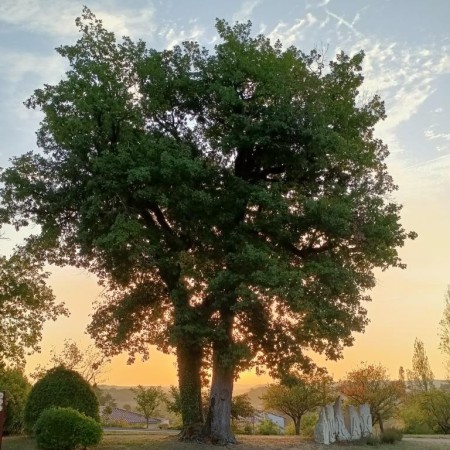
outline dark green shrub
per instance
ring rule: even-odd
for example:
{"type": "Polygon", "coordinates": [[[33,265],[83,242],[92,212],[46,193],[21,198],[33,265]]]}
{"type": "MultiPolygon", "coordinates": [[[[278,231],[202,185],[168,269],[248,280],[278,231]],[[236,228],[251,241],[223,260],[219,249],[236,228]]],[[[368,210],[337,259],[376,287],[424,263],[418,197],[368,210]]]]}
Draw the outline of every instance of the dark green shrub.
{"type": "Polygon", "coordinates": [[[34,427],[34,431],[38,448],[42,450],[73,450],[79,447],[84,448],[98,444],[101,440],[102,436],[102,429],[98,422],[91,418],[84,415],[72,408],[50,408],[42,412],[34,427]]]}
{"type": "Polygon", "coordinates": [[[91,387],[77,372],[62,367],[58,367],[48,371],[47,374],[34,385],[28,397],[25,409],[25,424],[27,432],[32,432],[35,423],[43,411],[52,407],[70,407],[94,419],[99,423],[99,406],[97,398],[91,387]]]}
{"type": "Polygon", "coordinates": [[[27,397],[31,389],[31,385],[28,381],[24,374],[20,369],[0,368],[0,391],[5,391],[7,396],[6,419],[4,425],[4,435],[19,434],[23,431],[24,425],[24,411],[27,397]]]}
{"type": "Polygon", "coordinates": [[[369,446],[377,446],[380,444],[380,440],[378,437],[374,436],[367,436],[369,437],[362,438],[361,442],[362,442],[369,446]]]}
{"type": "Polygon", "coordinates": [[[382,444],[393,444],[398,441],[401,441],[403,437],[403,432],[395,428],[385,429],[384,431],[381,435],[380,439],[382,444]]]}

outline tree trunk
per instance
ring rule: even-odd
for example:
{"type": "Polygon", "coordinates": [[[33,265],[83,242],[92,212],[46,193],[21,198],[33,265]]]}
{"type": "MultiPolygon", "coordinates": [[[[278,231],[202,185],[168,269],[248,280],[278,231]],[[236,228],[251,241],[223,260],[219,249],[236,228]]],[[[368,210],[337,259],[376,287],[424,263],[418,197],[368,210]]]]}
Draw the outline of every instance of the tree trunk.
{"type": "Polygon", "coordinates": [[[384,433],[384,427],[382,419],[380,414],[377,415],[379,416],[377,416],[380,429],[380,432],[383,433],[384,433]]]}
{"type": "Polygon", "coordinates": [[[177,346],[177,354],[178,374],[180,395],[181,407],[181,413],[183,426],[186,431],[185,435],[180,437],[188,439],[192,438],[191,432],[186,428],[196,426],[203,423],[203,418],[201,396],[201,378],[200,374],[202,362],[202,349],[188,344],[179,342],[177,346]]]}
{"type": "Polygon", "coordinates": [[[207,417],[205,425],[203,429],[203,435],[214,444],[224,445],[229,444],[235,444],[236,440],[231,428],[231,405],[234,377],[234,372],[233,368],[225,367],[219,363],[219,351],[214,348],[213,359],[213,374],[211,386],[210,403],[207,417]]]}
{"type": "Polygon", "coordinates": [[[294,420],[295,432],[296,435],[300,435],[300,431],[301,417],[294,420]]]}

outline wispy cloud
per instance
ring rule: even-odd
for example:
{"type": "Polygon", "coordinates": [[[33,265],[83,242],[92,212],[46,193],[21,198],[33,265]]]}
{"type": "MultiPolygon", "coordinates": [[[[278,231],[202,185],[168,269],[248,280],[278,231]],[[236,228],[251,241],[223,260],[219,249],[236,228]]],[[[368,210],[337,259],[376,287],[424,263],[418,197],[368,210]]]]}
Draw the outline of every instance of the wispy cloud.
{"type": "Polygon", "coordinates": [[[450,133],[435,133],[433,129],[432,130],[433,127],[428,128],[430,129],[425,130],[424,134],[427,139],[430,140],[434,140],[438,139],[441,140],[450,141],[450,133]]]}
{"type": "Polygon", "coordinates": [[[399,125],[411,119],[436,90],[436,80],[442,75],[450,73],[450,64],[449,49],[444,49],[435,44],[418,48],[390,41],[365,37],[352,45],[350,54],[364,48],[366,56],[363,66],[363,71],[365,78],[363,89],[371,94],[379,93],[386,103],[388,118],[377,127],[381,137],[396,148],[398,143],[396,132],[399,125]]]}
{"type": "Polygon", "coordinates": [[[355,27],[355,25],[358,21],[360,17],[359,11],[356,15],[355,15],[352,21],[352,22],[347,21],[343,16],[340,16],[334,13],[327,9],[326,8],[326,12],[328,16],[333,18],[336,19],[337,23],[337,27],[345,26],[357,36],[362,36],[362,33],[358,31],[355,27]]]}
{"type": "Polygon", "coordinates": [[[157,34],[165,41],[165,47],[170,48],[183,42],[192,40],[196,41],[204,35],[205,31],[202,27],[197,24],[193,24],[189,27],[180,26],[175,23],[169,23],[161,28],[157,34]]]}
{"type": "Polygon", "coordinates": [[[238,11],[235,12],[232,17],[233,22],[238,21],[240,22],[249,20],[250,19],[253,12],[262,2],[262,0],[245,0],[242,4],[238,11]]]}
{"type": "Polygon", "coordinates": [[[286,48],[287,47],[303,39],[305,31],[313,26],[317,23],[318,19],[311,13],[307,13],[305,17],[296,21],[293,25],[289,26],[286,22],[279,22],[273,30],[269,34],[268,32],[268,37],[273,41],[280,40],[286,48]]]}

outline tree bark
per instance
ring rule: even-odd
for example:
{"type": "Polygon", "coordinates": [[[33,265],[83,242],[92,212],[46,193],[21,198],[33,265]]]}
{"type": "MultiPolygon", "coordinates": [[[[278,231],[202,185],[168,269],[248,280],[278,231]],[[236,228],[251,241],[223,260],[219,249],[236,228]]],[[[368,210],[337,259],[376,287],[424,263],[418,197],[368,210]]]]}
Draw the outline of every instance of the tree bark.
{"type": "Polygon", "coordinates": [[[301,417],[299,418],[296,419],[298,420],[294,420],[295,432],[296,435],[300,435],[300,429],[301,417]]]}
{"type": "Polygon", "coordinates": [[[232,367],[224,367],[220,362],[220,353],[217,347],[213,352],[213,374],[211,386],[210,403],[207,417],[203,432],[204,437],[209,440],[214,444],[224,445],[229,444],[234,444],[237,442],[231,428],[231,406],[234,378],[234,371],[232,367]]]}
{"type": "Polygon", "coordinates": [[[384,427],[382,419],[380,414],[378,414],[378,421],[380,429],[380,432],[383,433],[384,433],[384,427]]]}
{"type": "Polygon", "coordinates": [[[190,345],[186,343],[179,342],[177,346],[177,355],[178,373],[182,418],[183,426],[186,430],[185,436],[180,436],[190,440],[192,433],[186,428],[203,423],[203,417],[201,395],[201,381],[202,349],[196,346],[190,345]]]}

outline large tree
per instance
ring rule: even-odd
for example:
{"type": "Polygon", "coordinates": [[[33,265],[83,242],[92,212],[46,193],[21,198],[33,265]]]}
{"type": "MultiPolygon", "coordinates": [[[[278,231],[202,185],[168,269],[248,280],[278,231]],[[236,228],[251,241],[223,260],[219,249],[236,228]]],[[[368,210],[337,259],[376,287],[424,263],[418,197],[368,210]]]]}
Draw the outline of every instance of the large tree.
{"type": "Polygon", "coordinates": [[[290,417],[293,421],[296,435],[300,435],[300,428],[301,420],[304,414],[328,403],[332,400],[334,392],[332,378],[319,372],[314,374],[290,376],[288,380],[284,380],[283,383],[270,385],[262,397],[265,408],[276,410],[290,417]]]}
{"type": "Polygon", "coordinates": [[[379,424],[382,433],[384,430],[384,421],[394,416],[397,412],[399,406],[405,395],[405,388],[404,383],[400,380],[391,380],[386,368],[379,364],[363,364],[362,366],[347,373],[346,379],[340,382],[339,387],[340,392],[349,398],[350,402],[357,405],[366,403],[370,405],[370,409],[373,419],[373,425],[379,424]]]}
{"type": "Polygon", "coordinates": [[[352,332],[363,330],[368,318],[361,302],[369,299],[366,291],[375,285],[374,267],[402,266],[396,250],[409,236],[399,224],[400,206],[386,200],[395,188],[385,166],[387,149],[373,134],[374,125],[385,116],[383,102],[376,96],[365,102],[358,94],[363,80],[361,73],[363,51],[351,57],[342,53],[326,67],[317,51],[307,55],[292,47],[283,51],[281,43],[272,44],[263,35],[252,39],[250,23],[230,26],[222,20],[215,24],[221,41],[211,53],[192,41],[159,53],[127,38],[119,43],[86,8],[77,22],[82,35],[75,45],[59,47],[58,52],[69,61],[70,69],[60,83],[37,90],[26,104],[46,114],[37,135],[41,153],[29,153],[16,159],[1,175],[3,207],[9,222],[19,226],[30,221],[40,224],[40,233],[28,240],[28,250],[41,260],[84,267],[97,274],[111,291],[95,314],[89,331],[109,355],[125,350],[146,355],[148,343],[177,354],[182,419],[186,425],[202,421],[201,390],[204,368],[213,366],[210,405],[204,433],[216,442],[233,442],[230,420],[233,381],[240,370],[253,364],[269,366],[272,375],[280,375],[293,367],[311,369],[313,365],[307,350],[311,349],[339,359],[343,346],[352,344],[352,332]]]}

